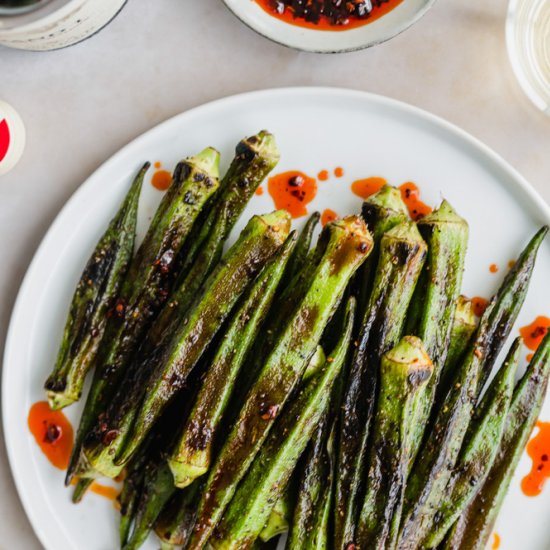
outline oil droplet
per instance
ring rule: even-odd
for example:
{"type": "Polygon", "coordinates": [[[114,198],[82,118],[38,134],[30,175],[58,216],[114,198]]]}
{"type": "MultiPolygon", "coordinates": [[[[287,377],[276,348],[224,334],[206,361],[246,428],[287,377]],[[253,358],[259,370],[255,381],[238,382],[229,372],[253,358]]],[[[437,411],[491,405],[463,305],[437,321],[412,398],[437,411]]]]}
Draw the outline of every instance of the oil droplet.
{"type": "Polygon", "coordinates": [[[412,182],[406,182],[399,187],[403,199],[409,211],[411,218],[416,221],[431,213],[433,209],[420,200],[420,190],[417,185],[412,182]]]}
{"type": "Polygon", "coordinates": [[[344,169],[341,167],[336,167],[334,171],[334,173],[335,177],[340,178],[344,176],[344,169]]]}
{"type": "Polygon", "coordinates": [[[321,222],[322,226],[324,226],[328,223],[337,219],[338,219],[338,216],[336,212],[332,210],[327,208],[323,212],[321,216],[321,222]]]}
{"type": "Polygon", "coordinates": [[[488,306],[489,302],[488,300],[482,297],[477,296],[470,299],[474,312],[477,317],[481,317],[484,313],[488,306]]]}
{"type": "Polygon", "coordinates": [[[160,161],[156,161],[154,164],[154,168],[158,170],[159,169],[163,166],[162,165],[160,161]]]}
{"type": "Polygon", "coordinates": [[[307,214],[307,210],[306,205],[312,201],[315,197],[317,192],[317,183],[315,179],[299,171],[289,171],[273,176],[268,179],[268,191],[273,199],[277,209],[286,209],[294,219],[307,214]]]}
{"type": "Polygon", "coordinates": [[[532,323],[524,327],[520,328],[520,334],[525,344],[530,350],[535,351],[537,350],[547,332],[550,325],[550,318],[542,316],[538,316],[532,323]]]}
{"type": "Polygon", "coordinates": [[[532,468],[529,474],[522,479],[521,486],[523,493],[527,496],[533,497],[539,495],[542,491],[548,477],[550,477],[550,423],[546,422],[537,421],[536,426],[539,431],[528,443],[526,449],[528,455],[533,461],[532,468]]]}
{"type": "Polygon", "coordinates": [[[387,180],[381,177],[375,177],[371,177],[354,181],[351,186],[352,192],[356,195],[364,199],[366,199],[371,196],[378,192],[383,186],[387,184],[387,180]]]}
{"type": "Polygon", "coordinates": [[[52,411],[47,401],[41,401],[32,405],[28,415],[28,425],[31,432],[40,448],[52,465],[59,469],[64,470],[68,467],[71,452],[73,445],[73,429],[68,419],[62,411],[52,411]]]}
{"type": "Polygon", "coordinates": [[[499,535],[497,533],[493,533],[493,539],[492,550],[498,550],[498,548],[500,548],[501,543],[501,539],[499,535]]]}
{"type": "Polygon", "coordinates": [[[489,271],[494,274],[495,272],[496,274],[499,270],[499,269],[498,265],[493,263],[489,267],[489,271]]]}
{"type": "Polygon", "coordinates": [[[153,174],[151,182],[154,187],[159,190],[163,191],[167,190],[170,186],[172,181],[172,177],[170,172],[165,170],[159,170],[153,174]]]}
{"type": "Polygon", "coordinates": [[[327,170],[323,170],[318,173],[318,176],[317,176],[320,181],[325,181],[329,179],[329,173],[327,170]]]}
{"type": "Polygon", "coordinates": [[[255,192],[256,195],[260,196],[264,194],[264,190],[261,186],[257,188],[255,192]]]}

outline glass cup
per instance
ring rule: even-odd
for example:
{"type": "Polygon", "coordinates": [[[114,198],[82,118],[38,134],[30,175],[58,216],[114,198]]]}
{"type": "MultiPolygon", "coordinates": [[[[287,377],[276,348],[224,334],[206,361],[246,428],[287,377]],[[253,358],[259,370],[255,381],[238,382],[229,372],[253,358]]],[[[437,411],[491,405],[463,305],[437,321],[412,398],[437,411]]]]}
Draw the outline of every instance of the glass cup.
{"type": "Polygon", "coordinates": [[[508,52],[513,69],[520,84],[527,95],[536,106],[550,116],[550,0],[510,0],[506,26],[506,38],[508,52]]]}

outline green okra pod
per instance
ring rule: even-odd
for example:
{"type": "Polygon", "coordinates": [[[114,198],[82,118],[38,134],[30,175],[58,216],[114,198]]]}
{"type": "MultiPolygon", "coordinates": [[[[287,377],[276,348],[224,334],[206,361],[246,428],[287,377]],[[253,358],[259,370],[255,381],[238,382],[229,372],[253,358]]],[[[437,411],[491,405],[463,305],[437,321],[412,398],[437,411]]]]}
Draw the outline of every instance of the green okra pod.
{"type": "Polygon", "coordinates": [[[184,247],[186,240],[201,209],[218,187],[219,153],[211,148],[207,148],[198,155],[181,162],[175,170],[172,186],[164,196],[160,204],[143,241],[131,263],[112,316],[109,321],[96,361],[96,370],[81,418],[67,474],[66,483],[76,474],[89,478],[86,461],[82,459],[82,444],[89,431],[112,398],[150,323],[167,299],[176,275],[179,251],[184,247]]]}
{"type": "Polygon", "coordinates": [[[467,222],[460,217],[445,199],[438,208],[417,222],[420,233],[428,245],[428,254],[426,264],[413,297],[409,314],[413,319],[414,326],[409,328],[408,332],[417,336],[422,340],[427,353],[434,365],[433,373],[428,382],[416,395],[410,446],[410,462],[413,463],[420,446],[425,427],[429,419],[441,373],[447,356],[456,304],[460,293],[469,233],[467,222]]]}
{"type": "Polygon", "coordinates": [[[191,533],[194,522],[196,502],[199,495],[199,483],[198,481],[182,490],[177,490],[168,503],[165,505],[155,523],[154,528],[157,536],[161,542],[162,548],[169,548],[184,547],[191,533]]]}
{"type": "Polygon", "coordinates": [[[429,533],[460,451],[481,386],[510,332],[525,298],[539,247],[547,232],[546,226],[536,234],[522,253],[518,261],[508,274],[483,315],[474,338],[447,394],[436,412],[433,423],[426,433],[421,460],[416,461],[408,480],[405,496],[405,512],[400,530],[399,547],[405,550],[416,548],[429,533]]]}
{"type": "Polygon", "coordinates": [[[397,225],[404,223],[409,219],[408,210],[402,198],[400,190],[388,185],[384,185],[381,190],[368,198],[362,205],[362,215],[373,238],[373,252],[361,268],[356,278],[359,311],[364,313],[372,289],[379,257],[380,242],[384,234],[397,225]]]}
{"type": "Polygon", "coordinates": [[[133,369],[131,375],[137,374],[128,385],[123,384],[111,404],[84,443],[85,458],[92,469],[110,477],[116,476],[140,446],[166,407],[184,388],[189,375],[248,285],[288,237],[290,226],[290,217],[284,210],[261,216],[254,216],[246,226],[238,240],[228,252],[203,286],[188,314],[168,344],[160,349],[155,356],[142,358],[141,368],[133,369]]]}
{"type": "Polygon", "coordinates": [[[279,161],[280,155],[274,136],[265,130],[255,135],[243,139],[237,145],[234,158],[221,183],[221,191],[190,248],[187,253],[187,260],[182,267],[182,274],[171,297],[169,306],[163,309],[153,327],[149,338],[154,345],[172,333],[192,302],[201,285],[214,268],[222,256],[223,248],[226,240],[257,188],[279,161]]]}
{"type": "Polygon", "coordinates": [[[414,419],[413,410],[414,395],[424,388],[433,374],[433,364],[421,340],[413,336],[404,336],[396,346],[382,357],[380,369],[380,387],[377,408],[374,420],[372,443],[369,456],[369,464],[366,480],[366,491],[357,528],[356,540],[359,547],[380,550],[394,549],[399,526],[410,452],[409,448],[414,419]]]}
{"type": "Polygon", "coordinates": [[[514,390],[512,401],[507,417],[498,452],[488,476],[477,495],[464,511],[453,527],[442,545],[443,550],[483,550],[486,546],[514,473],[528,441],[543,404],[547,389],[550,372],[550,331],[537,350],[526,371],[514,390]]]}
{"type": "Polygon", "coordinates": [[[233,318],[213,359],[206,372],[205,378],[192,411],[185,425],[181,435],[168,461],[176,486],[182,488],[207,472],[212,458],[213,445],[222,419],[227,407],[237,376],[252,345],[270,309],[280,281],[295,244],[295,235],[291,235],[270,263],[266,265],[244,298],[241,306],[233,318]]]}
{"type": "Polygon", "coordinates": [[[216,550],[243,550],[250,547],[259,535],[275,503],[282,495],[299,458],[322,417],[329,407],[333,384],[339,375],[346,359],[351,339],[354,319],[355,302],[352,297],[348,303],[345,326],[340,339],[334,350],[329,356],[322,371],[312,377],[276,421],[274,428],[255,458],[248,472],[242,481],[209,542],[216,550]]]}
{"type": "Polygon", "coordinates": [[[328,530],[333,492],[335,423],[330,414],[325,414],[309,444],[309,449],[305,455],[303,470],[299,471],[299,483],[296,502],[286,546],[286,550],[305,550],[329,547],[328,530]]]}
{"type": "Polygon", "coordinates": [[[289,525],[289,517],[291,513],[291,506],[289,488],[288,485],[280,499],[278,499],[273,508],[265,525],[259,535],[259,537],[262,541],[266,542],[288,531],[289,525]]]}
{"type": "Polygon", "coordinates": [[[447,357],[440,376],[440,381],[437,390],[438,397],[444,396],[448,390],[451,383],[455,370],[463,358],[477,328],[477,321],[471,300],[461,295],[457,301],[450,337],[447,357]]]}
{"type": "Polygon", "coordinates": [[[383,235],[380,244],[378,267],[369,300],[361,325],[361,331],[352,361],[340,416],[340,429],[338,445],[338,463],[336,481],[334,528],[334,542],[336,550],[343,550],[354,541],[354,533],[360,505],[358,497],[363,479],[371,420],[377,391],[378,373],[381,356],[395,346],[401,337],[407,311],[425,260],[427,251],[426,246],[414,222],[407,222],[395,226],[383,235]]]}
{"type": "Polygon", "coordinates": [[[513,393],[516,373],[521,349],[521,341],[518,337],[514,342],[503,365],[489,387],[476,411],[468,429],[456,466],[445,491],[445,495],[430,531],[423,544],[426,548],[436,548],[442,541],[447,532],[480,489],[490,470],[498,451],[513,393]]]}
{"type": "Polygon", "coordinates": [[[320,212],[314,212],[308,219],[297,240],[296,246],[288,263],[282,282],[283,289],[285,288],[296,275],[301,271],[307,260],[309,253],[313,237],[313,234],[320,220],[320,212]]]}
{"type": "Polygon", "coordinates": [[[143,483],[138,500],[133,511],[133,524],[131,532],[122,546],[122,550],[136,550],[141,547],[149,535],[162,509],[173,496],[176,490],[173,484],[173,478],[168,465],[157,457],[157,459],[148,461],[145,466],[143,483]]]}
{"type": "Polygon", "coordinates": [[[96,246],[77,285],[71,304],[55,366],[45,384],[50,406],[53,410],[61,409],[80,399],[85,378],[87,373],[93,365],[102,339],[104,335],[109,312],[114,306],[132,257],[134,247],[139,199],[144,177],[150,165],[146,163],[135,178],[120,208],[96,246]]]}
{"type": "Polygon", "coordinates": [[[210,536],[234,494],[237,485],[244,476],[263,443],[280,411],[296,386],[319,342],[324,329],[336,308],[351,277],[370,251],[372,240],[364,224],[356,215],[329,224],[324,229],[317,246],[318,261],[313,269],[305,267],[311,274],[308,284],[303,285],[305,290],[287,317],[274,345],[266,359],[255,382],[249,391],[236,421],[210,473],[205,490],[205,498],[200,502],[197,522],[189,548],[202,548],[210,536]]]}

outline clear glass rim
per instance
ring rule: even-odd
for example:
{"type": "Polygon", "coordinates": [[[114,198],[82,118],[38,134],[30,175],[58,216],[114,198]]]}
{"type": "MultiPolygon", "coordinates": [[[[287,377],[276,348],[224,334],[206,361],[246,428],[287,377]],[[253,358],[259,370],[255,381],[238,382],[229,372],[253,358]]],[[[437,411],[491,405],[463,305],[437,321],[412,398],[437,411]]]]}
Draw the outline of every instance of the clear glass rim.
{"type": "Polygon", "coordinates": [[[515,19],[518,11],[518,5],[521,0],[509,0],[505,29],[506,41],[508,57],[517,80],[521,88],[533,104],[542,112],[550,116],[550,98],[543,97],[532,84],[525,68],[520,61],[521,54],[517,51],[518,48],[517,43],[518,39],[516,31],[515,19]]]}

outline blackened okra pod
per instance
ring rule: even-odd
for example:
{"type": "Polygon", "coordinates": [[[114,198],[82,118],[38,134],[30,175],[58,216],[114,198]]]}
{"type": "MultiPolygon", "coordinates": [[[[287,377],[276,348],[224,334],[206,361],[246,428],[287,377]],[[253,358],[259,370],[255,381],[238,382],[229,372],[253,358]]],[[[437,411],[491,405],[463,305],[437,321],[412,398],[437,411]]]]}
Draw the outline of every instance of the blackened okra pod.
{"type": "Polygon", "coordinates": [[[359,547],[380,550],[393,549],[397,538],[404,494],[405,482],[408,471],[409,448],[414,420],[413,409],[414,395],[426,386],[433,373],[433,364],[421,340],[413,336],[404,336],[396,346],[382,357],[380,372],[379,393],[376,413],[374,419],[372,443],[370,447],[368,471],[366,477],[366,492],[361,510],[355,539],[359,547]]]}
{"type": "Polygon", "coordinates": [[[355,527],[359,512],[358,494],[362,481],[368,443],[370,423],[374,407],[380,360],[381,356],[395,346],[401,337],[407,311],[426,257],[426,245],[413,221],[395,226],[383,235],[380,245],[378,267],[367,307],[364,313],[358,344],[351,365],[340,417],[340,429],[338,447],[338,462],[336,481],[334,528],[335,549],[342,550],[353,542],[355,527]]]}
{"type": "Polygon", "coordinates": [[[447,355],[440,377],[440,381],[436,390],[437,395],[436,399],[446,394],[452,381],[453,374],[463,358],[474,334],[477,328],[477,321],[471,300],[461,295],[457,301],[450,337],[447,355]]]}
{"type": "Polygon", "coordinates": [[[198,155],[181,162],[175,170],[172,185],[161,201],[145,237],[132,261],[113,314],[110,318],[96,362],[96,370],[81,418],[65,483],[69,483],[74,473],[85,474],[87,466],[81,459],[81,447],[84,438],[112,398],[150,323],[165,302],[174,283],[178,253],[183,247],[201,209],[219,186],[219,153],[211,148],[207,148],[198,155]]]}
{"type": "Polygon", "coordinates": [[[283,411],[276,422],[272,431],[252,463],[251,467],[242,481],[209,542],[217,550],[244,550],[251,547],[264,526],[275,503],[282,495],[299,458],[322,417],[329,407],[333,384],[340,373],[346,358],[350,344],[354,321],[355,301],[352,297],[349,302],[342,336],[320,372],[313,376],[283,411]]]}
{"type": "Polygon", "coordinates": [[[121,547],[124,550],[136,550],[141,547],[149,535],[162,509],[174,494],[176,490],[174,487],[172,475],[168,466],[160,457],[156,457],[156,460],[150,460],[145,465],[143,484],[139,496],[138,500],[133,511],[133,523],[132,530],[130,535],[121,547]]]}
{"type": "Polygon", "coordinates": [[[135,178],[120,208],[96,246],[94,251],[88,261],[74,293],[65,326],[55,366],[45,383],[50,409],[55,410],[63,408],[80,399],[86,374],[92,367],[105,331],[109,311],[114,305],[131,261],[134,247],[139,199],[144,177],[150,165],[146,163],[135,178]]]}
{"type": "Polygon", "coordinates": [[[322,547],[328,536],[326,529],[330,515],[333,490],[334,458],[334,433],[335,423],[333,418],[326,413],[309,443],[309,447],[304,457],[303,468],[299,472],[299,483],[297,496],[286,546],[285,550],[303,550],[322,547]]]}
{"type": "Polygon", "coordinates": [[[168,548],[184,547],[191,533],[193,527],[197,497],[200,496],[200,482],[197,481],[183,490],[177,490],[168,503],[165,505],[157,519],[154,526],[155,533],[161,542],[161,549],[168,548]]]}
{"type": "Polygon", "coordinates": [[[390,185],[384,185],[382,189],[363,202],[362,209],[362,215],[373,238],[373,252],[363,265],[357,275],[356,280],[358,300],[358,311],[362,314],[367,306],[373,283],[379,258],[380,241],[385,233],[397,225],[405,222],[409,219],[408,210],[402,198],[400,190],[390,185]]]}
{"type": "Polygon", "coordinates": [[[428,534],[459,454],[484,377],[484,373],[489,373],[497,356],[510,332],[525,298],[539,247],[548,230],[545,226],[532,239],[504,280],[482,317],[475,336],[447,394],[436,412],[433,424],[424,440],[422,457],[416,461],[408,480],[405,496],[405,513],[400,530],[399,547],[405,550],[416,548],[428,534]]]}
{"type": "Polygon", "coordinates": [[[171,297],[169,306],[164,308],[152,329],[151,340],[157,343],[166,335],[170,335],[190,305],[203,282],[208,276],[221,258],[225,241],[251,198],[260,184],[279,161],[280,155],[274,136],[263,129],[258,134],[242,139],[237,145],[234,158],[220,185],[221,191],[203,225],[187,253],[188,260],[182,266],[182,275],[177,282],[175,290],[171,297]]]}
{"type": "Polygon", "coordinates": [[[478,492],[489,472],[497,454],[511,402],[515,383],[515,377],[521,349],[521,339],[517,338],[508,353],[504,363],[488,388],[481,403],[477,407],[465,437],[463,446],[439,509],[429,533],[422,545],[428,548],[436,548],[441,542],[449,529],[478,492]]]}
{"type": "Polygon", "coordinates": [[[202,548],[221,518],[235,491],[238,483],[243,478],[267,436],[279,412],[298,383],[312,355],[315,351],[325,327],[336,309],[351,277],[370,252],[372,241],[364,223],[356,216],[352,216],[326,225],[317,245],[320,257],[301,298],[287,317],[272,349],[265,361],[255,382],[249,391],[236,421],[210,473],[205,490],[205,498],[201,501],[194,533],[188,550],[202,548]]]}
{"type": "Polygon", "coordinates": [[[155,357],[145,358],[145,366],[142,362],[143,373],[128,387],[123,383],[113,401],[84,443],[86,459],[94,470],[110,477],[116,476],[137,450],[166,407],[184,388],[189,375],[248,285],[287,238],[290,230],[290,217],[286,211],[280,210],[272,213],[251,218],[237,241],[230,249],[204,284],[192,307],[169,342],[155,357]]]}
{"type": "Polygon", "coordinates": [[[299,273],[307,261],[313,237],[313,234],[320,220],[320,212],[314,212],[308,219],[297,240],[295,248],[288,263],[287,267],[283,276],[282,285],[284,289],[287,286],[297,273],[299,273]]]}
{"type": "Polygon", "coordinates": [[[211,462],[213,446],[221,421],[230,399],[235,381],[253,342],[270,309],[282,275],[296,243],[294,233],[287,240],[270,263],[266,265],[245,296],[241,306],[230,322],[214,358],[208,368],[195,404],[176,445],[168,460],[177,487],[183,488],[207,472],[211,462]]]}
{"type": "Polygon", "coordinates": [[[543,404],[547,389],[550,372],[550,331],[545,337],[515,389],[497,455],[487,478],[477,495],[454,525],[442,546],[443,550],[483,550],[486,546],[514,473],[528,441],[543,404]]]}
{"type": "Polygon", "coordinates": [[[421,339],[434,367],[433,373],[428,382],[417,394],[410,443],[410,462],[412,463],[418,451],[426,425],[429,419],[441,373],[446,360],[456,305],[461,289],[469,232],[467,222],[460,217],[447,201],[443,200],[442,204],[434,211],[417,222],[420,233],[428,245],[428,254],[426,263],[413,297],[409,314],[415,321],[412,330],[408,329],[407,333],[416,335],[421,339]]]}

